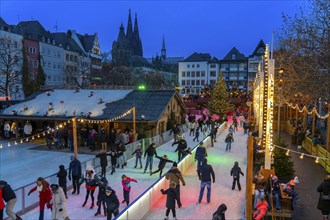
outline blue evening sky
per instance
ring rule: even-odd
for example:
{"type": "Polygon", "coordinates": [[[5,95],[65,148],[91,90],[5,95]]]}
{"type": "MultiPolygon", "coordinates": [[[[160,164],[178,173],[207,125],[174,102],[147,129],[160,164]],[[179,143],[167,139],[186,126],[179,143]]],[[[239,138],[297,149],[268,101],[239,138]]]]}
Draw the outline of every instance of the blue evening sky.
{"type": "Polygon", "coordinates": [[[69,29],[73,29],[82,34],[98,32],[102,52],[111,51],[112,43],[117,38],[121,22],[123,22],[126,31],[128,15],[128,10],[131,8],[133,24],[135,12],[138,16],[138,23],[143,46],[144,57],[150,57],[160,53],[163,34],[165,37],[167,56],[181,56],[186,57],[195,52],[209,53],[213,56],[222,59],[234,45],[242,53],[247,56],[252,53],[261,38],[270,45],[272,37],[272,30],[278,33],[282,23],[282,13],[293,15],[301,7],[307,7],[308,1],[290,1],[280,0],[270,1],[266,0],[252,1],[243,0],[213,1],[120,1],[103,0],[99,1],[86,0],[82,1],[76,0],[67,1],[61,0],[54,1],[44,0],[30,1],[0,0],[0,15],[8,24],[17,24],[18,21],[37,20],[49,31],[55,32],[54,25],[58,24],[58,32],[65,32],[69,29]]]}

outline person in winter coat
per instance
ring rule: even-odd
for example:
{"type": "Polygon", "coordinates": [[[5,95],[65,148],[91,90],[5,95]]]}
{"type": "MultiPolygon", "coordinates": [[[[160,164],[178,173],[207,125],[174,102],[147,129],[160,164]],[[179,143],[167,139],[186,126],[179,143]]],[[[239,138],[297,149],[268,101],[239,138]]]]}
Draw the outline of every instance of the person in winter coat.
{"type": "Polygon", "coordinates": [[[107,154],[106,150],[102,149],[99,154],[96,155],[96,157],[100,158],[101,172],[101,176],[104,176],[102,177],[106,176],[106,168],[108,165],[108,163],[107,156],[111,154],[107,154]]]}
{"type": "Polygon", "coordinates": [[[50,203],[52,206],[52,219],[56,220],[62,218],[65,220],[69,220],[68,214],[67,211],[67,203],[65,195],[63,190],[60,186],[56,184],[52,184],[51,187],[51,188],[53,195],[52,199],[50,203]]]}
{"type": "Polygon", "coordinates": [[[58,185],[62,188],[66,198],[68,198],[67,195],[67,171],[65,169],[64,165],[60,165],[59,168],[60,169],[58,173],[57,172],[58,181],[58,185]]]}
{"type": "Polygon", "coordinates": [[[175,201],[178,199],[177,192],[175,189],[176,185],[175,182],[171,182],[169,188],[165,190],[163,189],[160,190],[162,194],[166,194],[167,195],[166,202],[166,209],[167,207],[166,214],[166,218],[165,216],[164,220],[168,220],[169,219],[168,215],[169,216],[170,211],[172,211],[172,213],[174,220],[176,220],[176,216],[175,201]]]}
{"type": "Polygon", "coordinates": [[[17,200],[16,195],[14,191],[11,187],[6,181],[2,180],[0,180],[0,188],[2,191],[2,197],[3,199],[6,203],[6,213],[11,219],[16,220],[21,220],[21,217],[14,213],[13,210],[17,200]]]}
{"type": "Polygon", "coordinates": [[[81,164],[79,160],[73,156],[71,156],[70,159],[71,161],[69,165],[69,178],[70,182],[71,180],[72,179],[73,189],[72,195],[73,193],[74,195],[77,191],[78,196],[80,192],[80,184],[79,184],[82,173],[82,169],[81,164]],[[71,178],[71,175],[73,177],[71,178]]]}
{"type": "Polygon", "coordinates": [[[131,184],[129,183],[134,182],[138,183],[137,182],[137,180],[133,178],[131,178],[125,175],[122,175],[122,179],[123,193],[124,201],[123,199],[122,203],[126,202],[127,206],[129,205],[130,199],[129,197],[131,189],[131,184]]]}
{"type": "Polygon", "coordinates": [[[268,205],[268,209],[271,209],[272,207],[272,198],[275,198],[275,204],[276,212],[281,212],[280,202],[281,196],[281,191],[278,178],[277,176],[270,176],[268,181],[268,185],[266,188],[266,194],[268,191],[268,196],[269,200],[268,205]]]}
{"type": "Polygon", "coordinates": [[[213,213],[212,220],[225,220],[225,213],[227,209],[227,206],[225,204],[221,204],[217,209],[216,212],[213,213]]]}
{"type": "Polygon", "coordinates": [[[107,149],[108,137],[104,128],[102,126],[101,131],[99,137],[101,144],[101,149],[105,151],[106,153],[107,151],[107,149]]]}
{"type": "Polygon", "coordinates": [[[288,196],[292,198],[291,203],[291,208],[293,211],[296,206],[296,204],[299,199],[299,194],[295,191],[295,187],[299,182],[299,178],[296,176],[294,179],[289,181],[286,185],[284,183],[285,187],[283,191],[288,194],[288,196]]]}
{"type": "Polygon", "coordinates": [[[10,137],[10,130],[11,126],[10,126],[9,122],[5,122],[3,129],[4,130],[4,134],[5,138],[9,139],[10,137]]]}
{"type": "Polygon", "coordinates": [[[327,220],[329,216],[330,212],[330,175],[327,175],[325,179],[317,188],[317,190],[320,194],[320,195],[317,207],[320,211],[321,210],[323,216],[323,220],[327,220]]]}
{"type": "Polygon", "coordinates": [[[107,220],[111,220],[113,214],[115,218],[119,213],[119,201],[115,191],[110,187],[109,187],[107,188],[106,189],[106,194],[102,199],[101,201],[104,201],[106,204],[107,220]]]}
{"type": "Polygon", "coordinates": [[[5,203],[4,203],[2,194],[2,190],[0,187],[0,220],[3,220],[3,211],[5,207],[5,203]]]}
{"type": "Polygon", "coordinates": [[[172,142],[172,147],[177,144],[178,144],[177,148],[176,148],[175,152],[178,152],[178,161],[179,161],[183,158],[183,154],[185,150],[187,147],[187,143],[185,139],[183,138],[178,141],[173,143],[172,142]]]}
{"type": "Polygon", "coordinates": [[[198,143],[199,141],[199,135],[200,133],[198,127],[195,132],[195,138],[194,136],[193,141],[194,143],[196,139],[198,143]]]}
{"type": "Polygon", "coordinates": [[[117,163],[117,153],[116,151],[112,151],[110,152],[111,162],[111,176],[115,171],[115,170],[117,163]]]}
{"type": "Polygon", "coordinates": [[[225,140],[226,146],[226,151],[229,151],[230,153],[231,149],[231,143],[234,142],[233,136],[230,132],[229,135],[228,133],[225,140]]]}
{"type": "Polygon", "coordinates": [[[82,206],[83,207],[87,204],[89,196],[90,193],[92,201],[90,208],[91,210],[94,206],[94,193],[97,186],[98,178],[96,174],[94,169],[91,167],[87,167],[89,168],[86,168],[85,178],[82,180],[80,184],[84,183],[83,182],[87,183],[85,184],[86,190],[86,195],[85,200],[82,206]]]}
{"type": "Polygon", "coordinates": [[[142,160],[142,154],[141,145],[139,142],[137,149],[131,154],[134,155],[135,153],[136,161],[135,159],[135,164],[134,168],[136,168],[139,161],[140,165],[140,169],[142,169],[142,163],[141,158],[142,160]]]}
{"type": "Polygon", "coordinates": [[[204,146],[203,142],[200,142],[200,143],[196,150],[195,157],[195,161],[197,160],[198,162],[197,167],[197,171],[199,170],[203,161],[207,156],[207,152],[204,146]]]}
{"type": "Polygon", "coordinates": [[[96,143],[95,144],[96,140],[96,137],[97,133],[95,129],[93,128],[92,128],[89,133],[89,138],[91,146],[91,148],[90,146],[91,152],[95,151],[96,143]]]}
{"type": "Polygon", "coordinates": [[[232,189],[233,190],[235,189],[236,183],[237,181],[237,185],[240,192],[241,191],[241,187],[239,179],[240,179],[240,173],[243,177],[244,175],[244,174],[241,170],[240,166],[239,168],[239,164],[237,161],[234,163],[234,167],[232,168],[230,173],[233,178],[232,189]]]}
{"type": "Polygon", "coordinates": [[[260,220],[265,216],[267,212],[268,204],[264,197],[260,197],[259,196],[258,201],[256,208],[257,209],[253,214],[253,218],[256,220],[260,220]]]}
{"type": "Polygon", "coordinates": [[[212,166],[208,164],[207,163],[207,159],[205,158],[199,170],[198,171],[198,176],[201,181],[200,192],[199,196],[198,203],[201,203],[203,196],[205,187],[207,187],[207,202],[209,203],[211,199],[211,176],[214,184],[215,182],[215,174],[212,166]]]}
{"type": "Polygon", "coordinates": [[[123,170],[125,162],[124,159],[124,149],[125,147],[121,140],[119,140],[117,144],[116,142],[116,146],[117,160],[117,168],[121,167],[123,170]]]}
{"type": "Polygon", "coordinates": [[[183,186],[185,186],[185,182],[181,172],[179,171],[177,167],[177,163],[175,162],[174,162],[172,167],[168,172],[166,176],[166,179],[170,181],[170,182],[174,182],[176,185],[175,190],[176,188],[177,196],[177,203],[179,208],[183,207],[180,199],[180,180],[183,186]]]}
{"type": "Polygon", "coordinates": [[[152,143],[147,149],[144,154],[144,157],[145,159],[147,155],[146,165],[145,166],[144,172],[145,174],[148,167],[150,163],[149,171],[150,169],[150,174],[152,172],[153,160],[155,154],[157,157],[156,146],[155,148],[156,144],[154,143],[152,143]]]}
{"type": "Polygon", "coordinates": [[[106,217],[106,210],[105,201],[102,201],[102,199],[105,195],[106,197],[106,188],[108,188],[108,179],[107,181],[106,177],[102,177],[98,183],[97,184],[97,185],[99,188],[97,200],[98,211],[93,215],[96,216],[101,214],[101,205],[103,205],[104,210],[104,214],[106,217]]]}
{"type": "Polygon", "coordinates": [[[24,136],[27,137],[31,136],[32,132],[33,128],[32,130],[32,125],[27,121],[25,125],[24,126],[24,130],[23,128],[24,134],[24,136]]]}
{"type": "Polygon", "coordinates": [[[235,131],[233,127],[232,126],[231,124],[228,130],[229,133],[233,135],[233,134],[235,131]]]}
{"type": "Polygon", "coordinates": [[[266,182],[263,175],[262,175],[260,171],[255,176],[253,180],[254,185],[255,183],[254,198],[254,209],[258,208],[257,207],[258,198],[260,197],[264,198],[265,196],[265,190],[266,182]]]}
{"type": "Polygon", "coordinates": [[[163,169],[164,169],[167,162],[175,163],[173,161],[168,159],[167,155],[166,154],[162,157],[156,156],[156,159],[157,157],[160,161],[159,160],[158,170],[154,171],[150,173],[150,176],[158,172],[160,172],[159,178],[161,177],[163,169]]]}
{"type": "Polygon", "coordinates": [[[195,125],[195,121],[191,121],[190,123],[189,121],[189,125],[190,131],[189,136],[194,135],[195,125]]]}
{"type": "Polygon", "coordinates": [[[28,196],[32,193],[37,190],[39,193],[39,210],[40,208],[39,216],[39,220],[43,220],[44,218],[44,208],[47,203],[47,208],[51,208],[51,206],[50,202],[52,199],[52,193],[48,182],[41,177],[39,177],[36,182],[37,185],[29,191],[28,196]]]}

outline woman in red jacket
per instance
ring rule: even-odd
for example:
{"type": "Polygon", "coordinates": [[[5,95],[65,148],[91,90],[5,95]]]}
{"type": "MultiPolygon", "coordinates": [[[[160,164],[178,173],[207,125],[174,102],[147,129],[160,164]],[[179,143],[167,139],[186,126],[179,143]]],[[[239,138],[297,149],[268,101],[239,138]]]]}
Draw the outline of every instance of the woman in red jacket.
{"type": "Polygon", "coordinates": [[[39,206],[40,210],[39,215],[39,220],[43,220],[44,218],[44,208],[47,203],[47,208],[51,208],[50,202],[52,198],[52,195],[50,187],[48,182],[41,177],[39,177],[36,182],[37,186],[36,186],[29,191],[28,195],[37,190],[39,193],[39,206]]]}
{"type": "Polygon", "coordinates": [[[5,206],[2,196],[2,190],[0,187],[0,220],[4,219],[3,218],[3,211],[5,207],[5,206]]]}

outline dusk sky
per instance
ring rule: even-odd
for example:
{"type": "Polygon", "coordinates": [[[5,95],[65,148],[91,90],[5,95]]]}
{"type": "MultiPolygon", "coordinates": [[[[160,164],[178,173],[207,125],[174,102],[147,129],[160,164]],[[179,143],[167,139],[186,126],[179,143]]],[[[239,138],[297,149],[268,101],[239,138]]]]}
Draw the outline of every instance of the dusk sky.
{"type": "Polygon", "coordinates": [[[135,13],[137,13],[139,28],[143,46],[143,55],[147,58],[160,54],[163,34],[165,37],[167,56],[179,56],[186,57],[195,52],[209,53],[221,60],[229,51],[234,46],[246,56],[251,54],[260,40],[263,39],[266,44],[270,44],[273,30],[278,33],[282,23],[282,13],[293,15],[301,7],[307,7],[308,1],[286,1],[282,0],[270,1],[238,1],[234,0],[228,1],[115,1],[108,0],[98,1],[80,1],[76,0],[68,1],[61,0],[53,1],[44,0],[30,1],[0,0],[0,16],[9,24],[16,24],[20,21],[37,20],[48,30],[52,32],[56,31],[54,27],[57,22],[59,32],[65,32],[70,28],[81,34],[98,32],[102,52],[111,51],[112,42],[117,39],[120,25],[122,21],[126,31],[129,8],[131,9],[133,22],[135,13]]]}

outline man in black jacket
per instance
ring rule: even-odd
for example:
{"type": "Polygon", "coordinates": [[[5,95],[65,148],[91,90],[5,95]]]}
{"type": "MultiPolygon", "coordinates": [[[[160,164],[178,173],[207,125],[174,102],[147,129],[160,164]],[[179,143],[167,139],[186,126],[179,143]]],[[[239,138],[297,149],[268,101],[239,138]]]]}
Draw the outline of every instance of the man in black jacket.
{"type": "Polygon", "coordinates": [[[145,159],[147,155],[146,165],[145,166],[144,173],[146,173],[146,171],[150,163],[150,173],[152,172],[153,158],[154,155],[158,156],[157,155],[155,144],[156,145],[155,143],[152,143],[147,149],[144,154],[144,159],[145,159]]]}
{"type": "Polygon", "coordinates": [[[82,170],[81,163],[78,159],[73,156],[71,156],[70,159],[71,161],[69,165],[69,180],[71,181],[72,178],[73,190],[72,194],[74,194],[77,192],[78,196],[80,192],[80,186],[79,181],[81,177],[82,173],[82,170]]]}
{"type": "Polygon", "coordinates": [[[236,181],[237,183],[237,184],[239,191],[241,191],[241,187],[239,179],[241,173],[242,176],[244,176],[243,171],[242,173],[240,166],[239,168],[239,163],[237,161],[234,163],[234,167],[232,168],[230,173],[233,177],[232,190],[234,190],[236,185],[236,181]]]}
{"type": "Polygon", "coordinates": [[[207,187],[207,203],[209,203],[211,199],[211,176],[214,184],[215,180],[215,174],[212,166],[208,164],[207,163],[207,159],[205,158],[201,166],[198,170],[198,176],[201,181],[200,191],[198,203],[201,203],[203,197],[205,186],[207,187]]]}
{"type": "Polygon", "coordinates": [[[176,145],[177,143],[178,145],[176,149],[175,152],[178,152],[178,161],[180,161],[183,157],[184,152],[187,147],[187,143],[185,139],[184,138],[180,139],[180,140],[173,143],[172,146],[176,145]]]}
{"type": "Polygon", "coordinates": [[[7,203],[6,206],[6,212],[9,217],[14,220],[21,220],[22,218],[17,215],[17,214],[13,212],[13,209],[17,200],[15,193],[11,187],[6,181],[2,180],[0,180],[0,187],[2,190],[2,194],[3,200],[7,203]]]}
{"type": "Polygon", "coordinates": [[[111,156],[109,155],[111,154],[107,154],[106,150],[102,149],[99,154],[98,154],[95,156],[100,158],[101,172],[101,176],[104,177],[106,176],[106,167],[108,166],[108,162],[107,157],[108,155],[111,156]]]}

